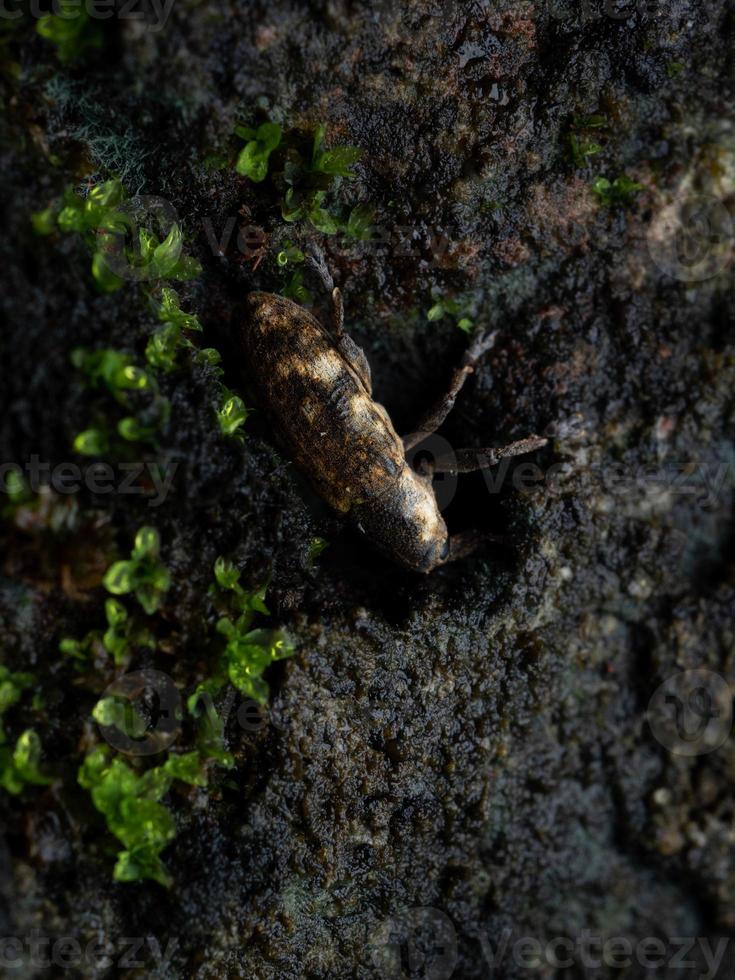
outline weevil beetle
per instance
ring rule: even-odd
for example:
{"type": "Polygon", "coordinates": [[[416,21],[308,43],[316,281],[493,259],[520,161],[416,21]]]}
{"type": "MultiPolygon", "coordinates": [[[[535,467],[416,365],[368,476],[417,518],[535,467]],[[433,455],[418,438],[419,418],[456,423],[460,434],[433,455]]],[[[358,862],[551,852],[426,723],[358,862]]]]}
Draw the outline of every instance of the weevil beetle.
{"type": "MultiPolygon", "coordinates": [[[[470,550],[466,538],[450,537],[432,490],[432,472],[416,472],[406,461],[406,452],[437,429],[451,411],[458,393],[478,358],[492,345],[495,335],[479,337],[470,347],[452,377],[449,390],[422,421],[413,435],[400,439],[384,407],[373,400],[370,368],[365,355],[344,330],[340,290],[332,289],[334,332],[330,333],[310,312],[287,298],[263,292],[251,292],[246,299],[247,315],[241,336],[245,357],[258,400],[289,454],[328,504],[348,517],[380,549],[399,564],[424,574],[470,550]]],[[[506,456],[528,452],[545,444],[547,440],[533,436],[498,450],[461,450],[449,461],[436,460],[431,471],[466,472],[491,465],[506,456]]]]}

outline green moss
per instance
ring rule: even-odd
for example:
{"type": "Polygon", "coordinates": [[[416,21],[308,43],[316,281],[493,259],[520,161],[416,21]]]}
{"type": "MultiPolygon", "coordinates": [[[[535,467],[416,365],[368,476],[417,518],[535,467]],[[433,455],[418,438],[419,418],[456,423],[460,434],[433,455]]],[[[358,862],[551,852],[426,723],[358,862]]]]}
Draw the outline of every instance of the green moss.
{"type": "MultiPolygon", "coordinates": [[[[328,192],[335,190],[340,178],[353,178],[352,166],[357,162],[362,152],[358,147],[346,145],[325,149],[324,142],[326,128],[320,124],[315,131],[309,153],[294,146],[289,147],[283,170],[283,179],[287,187],[282,203],[282,216],[286,222],[307,221],[317,230],[327,234],[333,234],[340,230],[341,222],[325,208],[325,200],[328,192]]],[[[352,228],[357,227],[360,221],[356,218],[352,228]]]]}
{"type": "Polygon", "coordinates": [[[180,349],[190,343],[183,337],[180,329],[175,324],[167,324],[155,330],[147,344],[145,352],[146,359],[151,367],[168,372],[173,370],[176,366],[177,355],[180,349]]]}
{"type": "Polygon", "coordinates": [[[244,615],[233,621],[223,616],[217,624],[218,631],[224,635],[227,640],[223,656],[229,680],[237,690],[261,704],[266,704],[269,697],[269,686],[262,676],[265,669],[275,661],[289,657],[294,653],[284,633],[279,630],[257,629],[249,629],[249,617],[244,615]]]}
{"type": "Polygon", "coordinates": [[[50,205],[45,209],[31,214],[31,221],[34,232],[39,235],[44,236],[50,235],[57,229],[57,219],[58,213],[57,209],[54,205],[50,205]]]}
{"type": "MultiPolygon", "coordinates": [[[[19,795],[27,785],[45,785],[51,782],[51,778],[43,774],[40,768],[41,746],[40,740],[35,730],[29,728],[22,732],[13,745],[9,743],[9,737],[4,724],[4,714],[20,702],[24,694],[35,686],[37,682],[32,673],[22,672],[14,672],[0,663],[0,788],[13,795],[19,795]]],[[[37,710],[41,707],[40,699],[36,697],[33,705],[37,710]]]]}
{"type": "Polygon", "coordinates": [[[435,292],[432,297],[434,301],[426,315],[429,321],[434,322],[441,320],[447,316],[453,318],[458,328],[469,335],[475,328],[475,324],[470,312],[471,301],[466,298],[449,298],[435,292]]]}
{"type": "Polygon", "coordinates": [[[58,0],[58,4],[54,9],[59,12],[40,17],[36,26],[38,34],[55,45],[59,60],[63,63],[68,63],[81,57],[91,50],[101,48],[102,36],[100,25],[91,19],[85,6],[71,0],[58,0]]]}
{"type": "Polygon", "coordinates": [[[84,200],[70,187],[65,191],[61,204],[45,209],[32,215],[32,225],[37,234],[50,235],[56,228],[65,233],[75,232],[82,235],[92,251],[92,275],[101,292],[110,292],[120,288],[125,283],[109,267],[102,248],[109,243],[108,235],[124,233],[125,221],[117,209],[126,197],[120,180],[112,180],[93,186],[84,200]]]}
{"type": "Polygon", "coordinates": [[[218,714],[212,700],[222,686],[219,680],[211,679],[200,684],[195,692],[188,700],[187,704],[190,714],[198,720],[197,744],[200,755],[203,759],[209,760],[226,769],[232,769],[235,764],[233,754],[226,748],[224,735],[225,725],[224,721],[218,714]]]}
{"type": "MultiPolygon", "coordinates": [[[[216,675],[201,683],[187,701],[190,711],[198,720],[197,747],[183,752],[170,752],[160,765],[141,772],[137,765],[116,756],[108,746],[97,746],[84,758],[78,773],[79,784],[90,793],[94,806],[104,816],[108,829],[122,845],[113,870],[114,879],[121,882],[149,879],[169,888],[173,881],[161,855],[176,834],[176,821],[164,798],[175,781],[198,787],[207,786],[207,766],[211,761],[230,769],[235,763],[224,742],[224,725],[210,699],[230,681],[239,690],[264,704],[269,688],[261,676],[267,665],[293,653],[282,631],[252,627],[255,615],[269,615],[264,599],[265,589],[248,591],[240,584],[240,574],[233,564],[221,557],[216,563],[209,599],[221,614],[217,629],[226,636],[225,649],[221,651],[216,675]]],[[[113,564],[105,577],[105,586],[117,592],[134,593],[148,613],[156,610],[160,598],[162,574],[168,585],[168,574],[158,560],[159,538],[152,528],[142,528],[138,533],[130,560],[113,564]]],[[[130,616],[116,599],[106,600],[107,631],[88,636],[75,650],[68,639],[61,642],[72,656],[80,655],[86,669],[89,665],[89,649],[101,641],[118,663],[128,659],[136,644],[130,616]]],[[[96,702],[90,715],[101,726],[117,728],[130,737],[143,736],[149,720],[138,714],[128,698],[109,693],[96,702]]]]}
{"type": "Polygon", "coordinates": [[[40,768],[41,744],[37,734],[33,729],[28,729],[21,734],[12,749],[6,745],[0,745],[0,787],[12,795],[17,795],[28,785],[46,785],[52,782],[51,778],[41,773],[40,768]]]}
{"type": "Polygon", "coordinates": [[[329,547],[329,543],[326,539],[319,537],[314,537],[310,543],[308,553],[308,565],[313,566],[324,550],[329,547]]]}
{"type": "Polygon", "coordinates": [[[211,371],[214,377],[218,378],[222,376],[224,372],[220,366],[222,358],[220,352],[213,348],[200,348],[194,356],[195,363],[206,365],[211,371]]]}
{"type": "Polygon", "coordinates": [[[90,792],[93,804],[105,818],[108,828],[123,845],[124,850],[119,853],[113,875],[119,881],[155,880],[168,888],[173,881],[161,858],[161,853],[175,835],[175,824],[172,814],[160,801],[170,787],[173,776],[163,765],[139,775],[126,763],[118,758],[111,759],[107,746],[98,746],[85,759],[78,773],[79,784],[90,792]]]}
{"type": "Polygon", "coordinates": [[[237,135],[248,141],[240,153],[235,168],[239,174],[247,176],[254,182],[258,183],[263,181],[267,175],[270,154],[277,148],[281,141],[282,133],[281,127],[277,123],[265,122],[255,130],[247,127],[237,127],[235,131],[237,135]]]}
{"type": "Polygon", "coordinates": [[[242,438],[241,428],[247,419],[249,412],[241,398],[222,385],[222,400],[216,411],[216,417],[221,433],[228,437],[242,438]]]}
{"type": "Polygon", "coordinates": [[[223,654],[222,667],[232,684],[243,694],[262,704],[268,702],[269,688],[262,675],[266,667],[275,661],[292,655],[294,651],[281,630],[251,629],[256,613],[270,615],[265,602],[265,588],[252,592],[245,591],[239,583],[239,573],[230,562],[220,556],[215,564],[215,578],[218,588],[230,594],[231,615],[221,617],[217,624],[217,630],[227,639],[223,654]]]}
{"type": "MultiPolygon", "coordinates": [[[[239,582],[240,573],[233,563],[222,556],[217,558],[214,567],[214,573],[216,585],[222,590],[234,592],[237,596],[246,595],[239,582]]],[[[261,611],[267,611],[262,598],[260,599],[261,611]]]]}
{"type": "MultiPolygon", "coordinates": [[[[160,395],[155,377],[135,364],[133,358],[127,353],[112,349],[89,351],[84,348],[76,348],[71,355],[72,363],[82,372],[92,387],[104,389],[110,393],[118,404],[130,412],[134,408],[129,396],[133,393],[144,393],[147,397],[147,403],[134,415],[128,415],[116,422],[115,427],[118,436],[128,442],[144,442],[155,444],[161,430],[167,425],[170,414],[170,405],[167,399],[160,395]]],[[[107,454],[113,449],[114,438],[109,426],[105,428],[94,426],[79,433],[74,440],[73,447],[80,454],[94,456],[107,454]]]]}
{"type": "Polygon", "coordinates": [[[216,630],[227,639],[215,674],[199,686],[188,702],[189,710],[195,711],[202,693],[211,696],[221,690],[229,680],[237,690],[261,704],[267,703],[269,692],[268,684],[262,676],[266,668],[275,661],[292,656],[294,651],[284,632],[280,630],[252,628],[256,614],[271,615],[265,603],[265,587],[253,592],[246,591],[240,584],[240,573],[231,562],[220,556],[214,566],[215,583],[211,593],[224,599],[227,614],[220,617],[216,630]]]}
{"type": "MultiPolygon", "coordinates": [[[[159,434],[169,422],[171,404],[159,392],[154,374],[138,366],[131,355],[115,349],[89,350],[77,347],[72,353],[72,362],[85,376],[92,387],[106,389],[120,406],[132,409],[129,393],[147,393],[151,398],[143,408],[116,421],[113,426],[96,424],[78,433],[73,442],[73,449],[82,455],[101,456],[121,448],[115,444],[115,435],[128,442],[157,444],[159,434]]],[[[201,323],[196,315],[182,310],[178,294],[171,287],[158,286],[163,278],[188,278],[200,271],[199,264],[189,257],[181,256],[182,241],[178,226],[174,225],[166,239],[160,243],[145,229],[139,229],[140,254],[138,258],[128,256],[138,270],[147,270],[154,281],[146,289],[148,300],[160,324],[153,332],[146,346],[145,354],[148,365],[154,371],[170,372],[177,366],[178,356],[183,351],[191,352],[195,360],[211,364],[215,377],[221,376],[218,353],[212,347],[198,352],[186,332],[202,332],[201,323]]],[[[116,229],[116,235],[127,219],[117,211],[123,193],[119,182],[111,181],[93,188],[85,203],[74,194],[56,215],[56,223],[64,230],[74,230],[86,235],[98,235],[100,229],[116,229]]],[[[220,430],[225,436],[241,438],[241,429],[249,414],[241,398],[218,382],[216,388],[215,417],[220,430]]],[[[34,215],[34,225],[39,232],[47,230],[51,224],[47,211],[34,215]]],[[[98,257],[104,271],[105,262],[103,253],[94,253],[93,270],[97,268],[98,257]]],[[[105,273],[98,270],[95,274],[98,278],[105,273]]]]}
{"type": "Polygon", "coordinates": [[[164,764],[165,771],[173,778],[191,785],[202,787],[207,785],[206,771],[203,767],[202,757],[198,751],[194,750],[184,753],[170,755],[164,764]]]}
{"type": "Polygon", "coordinates": [[[569,139],[570,149],[576,166],[580,167],[584,166],[588,158],[601,152],[603,148],[600,144],[594,141],[586,139],[574,133],[569,133],[569,139]]]}
{"type": "Polygon", "coordinates": [[[359,147],[347,145],[339,145],[327,150],[324,145],[326,126],[320,124],[315,131],[312,146],[311,158],[305,169],[310,173],[321,174],[331,177],[354,177],[351,168],[361,157],[362,151],[359,147]]]}
{"type": "Polygon", "coordinates": [[[608,178],[598,177],[591,187],[601,203],[609,207],[619,207],[628,206],[633,203],[636,194],[643,189],[642,185],[623,175],[611,182],[608,178]]]}
{"type": "Polygon", "coordinates": [[[347,235],[352,238],[359,241],[370,241],[373,233],[372,228],[375,217],[375,210],[370,204],[358,204],[351,211],[344,229],[347,235]]]}
{"type": "Polygon", "coordinates": [[[72,443],[73,449],[81,455],[94,456],[105,455],[110,449],[110,437],[108,432],[99,428],[89,428],[77,434],[72,443]]]}
{"type": "Polygon", "coordinates": [[[104,609],[107,625],[104,630],[97,629],[89,632],[80,640],[69,637],[62,638],[59,643],[60,652],[74,660],[78,669],[85,670],[91,666],[93,655],[98,651],[104,651],[112,657],[116,666],[125,666],[129,661],[134,651],[142,647],[155,649],[155,639],[149,630],[138,623],[130,614],[120,601],[110,598],[106,600],[104,609]]]}
{"type": "Polygon", "coordinates": [[[607,129],[608,125],[606,117],[600,114],[591,115],[574,115],[570,124],[566,137],[573,161],[576,167],[581,168],[585,166],[589,158],[602,152],[603,147],[596,137],[599,132],[607,129]]]}
{"type": "Polygon", "coordinates": [[[96,703],[92,711],[92,718],[101,726],[116,728],[130,738],[137,739],[144,737],[148,722],[136,709],[132,701],[122,697],[118,698],[113,695],[104,697],[96,703]]]}
{"type": "Polygon", "coordinates": [[[313,304],[313,297],[310,291],[304,284],[304,275],[303,270],[297,269],[288,279],[281,291],[282,295],[299,303],[302,305],[309,306],[313,304]]]}
{"type": "Polygon", "coordinates": [[[161,322],[176,326],[180,329],[198,332],[202,331],[201,323],[195,314],[187,313],[181,310],[179,297],[175,290],[167,287],[162,289],[160,300],[157,310],[158,317],[161,322]]]}
{"type": "Polygon", "coordinates": [[[304,261],[304,254],[299,248],[292,246],[290,242],[277,254],[276,260],[278,265],[285,268],[289,263],[297,264],[304,261]]]}
{"type": "MultiPolygon", "coordinates": [[[[320,124],[311,136],[297,130],[283,131],[278,123],[266,122],[256,128],[237,127],[236,134],[247,141],[246,146],[240,151],[235,164],[237,172],[260,184],[268,177],[280,195],[282,217],[287,223],[304,222],[323,234],[343,233],[356,240],[362,241],[371,239],[375,212],[368,203],[360,203],[347,212],[344,206],[335,205],[335,196],[342,180],[355,178],[353,167],[362,155],[361,148],[350,145],[325,146],[326,127],[320,124]]],[[[303,260],[303,252],[286,247],[278,253],[277,262],[282,266],[303,260]]]]}
{"type": "Polygon", "coordinates": [[[114,349],[105,349],[90,351],[84,348],[77,348],[72,351],[71,358],[73,365],[82,372],[93,387],[102,387],[111,393],[118,403],[128,406],[127,393],[133,391],[150,391],[156,386],[153,378],[142,369],[135,365],[130,355],[114,349]]]}
{"type": "Polygon", "coordinates": [[[114,599],[108,599],[105,603],[105,613],[108,625],[102,637],[103,646],[111,654],[116,665],[120,666],[126,663],[134,647],[144,646],[152,648],[156,645],[149,631],[137,628],[122,603],[114,599]]]}
{"type": "Polygon", "coordinates": [[[202,332],[202,326],[197,316],[182,310],[180,306],[180,299],[176,291],[169,287],[165,287],[161,290],[160,301],[150,297],[157,316],[161,324],[153,333],[146,347],[146,359],[153,368],[168,371],[173,370],[176,365],[178,353],[184,350],[194,350],[194,344],[185,336],[185,331],[202,332]]]}
{"type": "Polygon", "coordinates": [[[137,240],[132,234],[134,227],[130,215],[122,208],[128,197],[120,180],[115,179],[98,184],[91,188],[86,198],[80,197],[70,186],[65,193],[61,204],[33,214],[31,220],[36,234],[49,235],[57,228],[64,233],[76,232],[82,235],[92,251],[91,273],[98,289],[103,293],[117,291],[129,280],[153,283],[163,280],[188,280],[200,274],[201,266],[197,260],[182,254],[183,236],[179,225],[174,221],[165,239],[161,241],[146,228],[138,229],[137,240]],[[126,268],[126,278],[121,277],[114,269],[126,268]]]}
{"type": "Polygon", "coordinates": [[[191,257],[182,255],[183,235],[179,225],[174,222],[165,239],[159,241],[153,233],[142,227],[139,231],[139,255],[132,251],[128,251],[126,256],[146,280],[160,280],[164,279],[187,280],[194,278],[201,273],[201,264],[191,257]]]}
{"type": "Polygon", "coordinates": [[[4,742],[6,737],[2,724],[3,714],[21,699],[23,692],[33,685],[34,679],[31,673],[14,673],[4,666],[0,664],[0,743],[4,742]]]}
{"type": "Polygon", "coordinates": [[[137,531],[130,559],[116,562],[106,571],[103,581],[105,588],[114,595],[133,594],[148,615],[156,611],[171,583],[169,572],[159,560],[160,544],[159,534],[154,528],[146,526],[137,531]]]}
{"type": "MultiPolygon", "coordinates": [[[[268,697],[268,686],[261,676],[267,665],[293,652],[282,631],[251,627],[255,615],[268,615],[264,588],[249,592],[240,584],[240,572],[227,559],[219,558],[214,567],[214,582],[209,592],[210,600],[221,613],[217,631],[227,637],[215,676],[201,683],[187,701],[190,712],[198,719],[197,747],[180,753],[170,752],[160,765],[142,772],[134,764],[115,756],[109,746],[98,746],[88,753],[79,768],[78,783],[91,794],[92,801],[123,848],[118,854],[112,877],[121,882],[149,879],[169,888],[173,881],[161,855],[176,834],[176,821],[164,799],[175,780],[198,788],[207,786],[207,763],[212,762],[229,769],[235,762],[224,743],[224,725],[210,698],[229,682],[262,704],[268,697]]],[[[156,530],[143,527],[138,533],[130,561],[114,563],[105,577],[105,585],[117,592],[134,593],[148,613],[156,609],[164,583],[168,588],[168,574],[158,561],[159,541],[156,530]]],[[[61,647],[88,667],[90,649],[101,641],[118,664],[128,659],[139,638],[134,634],[131,618],[120,602],[110,598],[106,603],[107,631],[90,634],[73,649],[71,640],[62,640],[61,647]]],[[[128,698],[109,694],[96,701],[91,716],[101,726],[118,728],[130,737],[143,736],[149,720],[138,714],[128,698]]],[[[7,781],[12,793],[27,782],[46,780],[37,767],[39,746],[32,739],[23,770],[8,749],[7,781]]],[[[17,696],[7,695],[9,704],[17,696]]]]}
{"type": "Polygon", "coordinates": [[[149,421],[143,423],[139,417],[131,416],[119,420],[117,424],[117,432],[125,441],[138,443],[145,442],[152,443],[156,441],[158,432],[168,423],[170,416],[170,404],[166,398],[159,398],[151,405],[154,411],[148,415],[149,421]]]}

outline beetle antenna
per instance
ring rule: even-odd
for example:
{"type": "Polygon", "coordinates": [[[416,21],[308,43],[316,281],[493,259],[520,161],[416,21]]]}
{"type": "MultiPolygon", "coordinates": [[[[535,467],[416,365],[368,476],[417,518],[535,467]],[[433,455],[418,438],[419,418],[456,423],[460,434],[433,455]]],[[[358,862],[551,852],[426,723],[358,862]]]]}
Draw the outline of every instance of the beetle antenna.
{"type": "Polygon", "coordinates": [[[332,304],[332,323],[335,335],[338,339],[343,337],[344,331],[344,306],[341,292],[338,287],[334,287],[331,294],[332,304]]]}

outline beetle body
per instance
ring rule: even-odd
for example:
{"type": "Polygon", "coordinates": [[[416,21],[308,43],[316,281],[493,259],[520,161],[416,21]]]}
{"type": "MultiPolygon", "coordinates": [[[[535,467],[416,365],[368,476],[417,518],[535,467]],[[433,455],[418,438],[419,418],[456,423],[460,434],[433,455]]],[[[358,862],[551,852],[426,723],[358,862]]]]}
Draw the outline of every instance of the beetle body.
{"type": "Polygon", "coordinates": [[[373,400],[369,368],[361,350],[344,334],[334,339],[311,313],[287,299],[270,293],[254,292],[247,297],[247,319],[241,336],[250,376],[260,402],[282,443],[325,501],[352,520],[384,552],[413,571],[428,572],[444,562],[449,554],[449,536],[432,489],[431,478],[415,472],[406,462],[403,444],[384,408],[373,400]]]}

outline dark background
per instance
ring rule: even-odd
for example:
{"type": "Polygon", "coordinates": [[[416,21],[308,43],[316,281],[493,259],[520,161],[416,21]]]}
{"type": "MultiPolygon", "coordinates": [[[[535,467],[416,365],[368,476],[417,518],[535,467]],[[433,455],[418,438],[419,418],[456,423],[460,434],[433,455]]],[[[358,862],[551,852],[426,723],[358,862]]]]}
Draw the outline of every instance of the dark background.
{"type": "MultiPolygon", "coordinates": [[[[216,428],[212,373],[188,361],[160,382],[173,411],[157,452],[179,464],[173,492],[157,510],[136,496],[80,494],[30,521],[4,512],[0,606],[4,663],[34,673],[46,707],[5,716],[11,735],[33,723],[56,782],[0,801],[0,933],[89,939],[149,936],[177,943],[165,977],[362,977],[402,975],[376,963],[370,939],[390,917],[427,906],[450,919],[457,937],[454,977],[646,976],[645,967],[523,967],[507,956],[492,974],[482,951],[503,938],[661,937],[668,952],[656,976],[706,976],[700,949],[691,952],[697,969],[675,970],[670,937],[730,937],[735,926],[732,738],[712,754],[678,757],[655,739],[644,717],[655,689],[678,671],[704,667],[735,683],[733,560],[733,305],[729,242],[697,240],[722,259],[704,281],[689,282],[686,262],[667,266],[673,245],[649,245],[661,209],[703,197],[733,211],[735,144],[731,115],[733,15],[730,3],[500,3],[176,2],[161,32],[115,18],[103,23],[103,48],[64,66],[27,17],[2,32],[2,461],[82,462],[70,445],[101,405],[68,361],[74,346],[115,347],[140,357],[155,321],[136,285],[98,296],[89,275],[89,250],[77,235],[36,237],[29,218],[65,190],[120,176],[129,192],[162,196],[174,205],[203,273],[178,291],[205,326],[202,344],[221,350],[227,385],[248,400],[235,335],[248,289],[284,287],[274,255],[286,240],[319,242],[345,297],[348,325],[371,359],[377,395],[404,432],[438,393],[467,341],[450,316],[431,323],[432,290],[468,303],[477,325],[500,329],[497,345],[468,384],[442,433],[454,446],[499,444],[538,431],[551,438],[535,462],[561,475],[522,493],[508,480],[492,495],[481,476],[467,477],[446,514],[451,529],[487,529],[508,539],[421,580],[385,565],[321,506],[281,456],[262,412],[247,421],[243,443],[224,440],[216,428]],[[251,586],[270,576],[269,607],[297,644],[296,655],[270,671],[272,722],[254,734],[227,725],[237,768],[213,776],[207,791],[178,786],[169,797],[179,834],[164,855],[176,885],[112,883],[114,843],[75,777],[84,751],[97,738],[88,715],[96,698],[58,653],[58,638],[103,625],[101,575],[145,522],[157,526],[173,584],[153,622],[159,649],[135,662],[169,672],[185,692],[204,674],[214,629],[205,599],[217,554],[232,557],[251,586]],[[343,206],[370,201],[385,242],[354,245],[283,223],[273,184],[254,185],[233,171],[234,125],[265,119],[304,133],[325,122],[328,142],[359,145],[364,155],[337,195],[343,206]],[[218,231],[231,216],[270,235],[258,267],[231,242],[219,258],[209,248],[204,221],[218,231]],[[568,150],[574,116],[604,115],[600,152],[577,165],[568,150]],[[624,174],[643,185],[627,204],[605,206],[591,190],[594,179],[624,174]],[[331,543],[315,565],[307,555],[317,534],[331,543]],[[701,493],[703,474],[717,479],[716,493],[701,493]]],[[[402,967],[404,976],[450,976],[435,952],[402,967]]],[[[108,975],[153,975],[150,950],[141,969],[117,964],[108,975]]],[[[734,976],[732,948],[717,976],[734,976]]],[[[312,281],[318,312],[327,298],[312,281]]]]}

